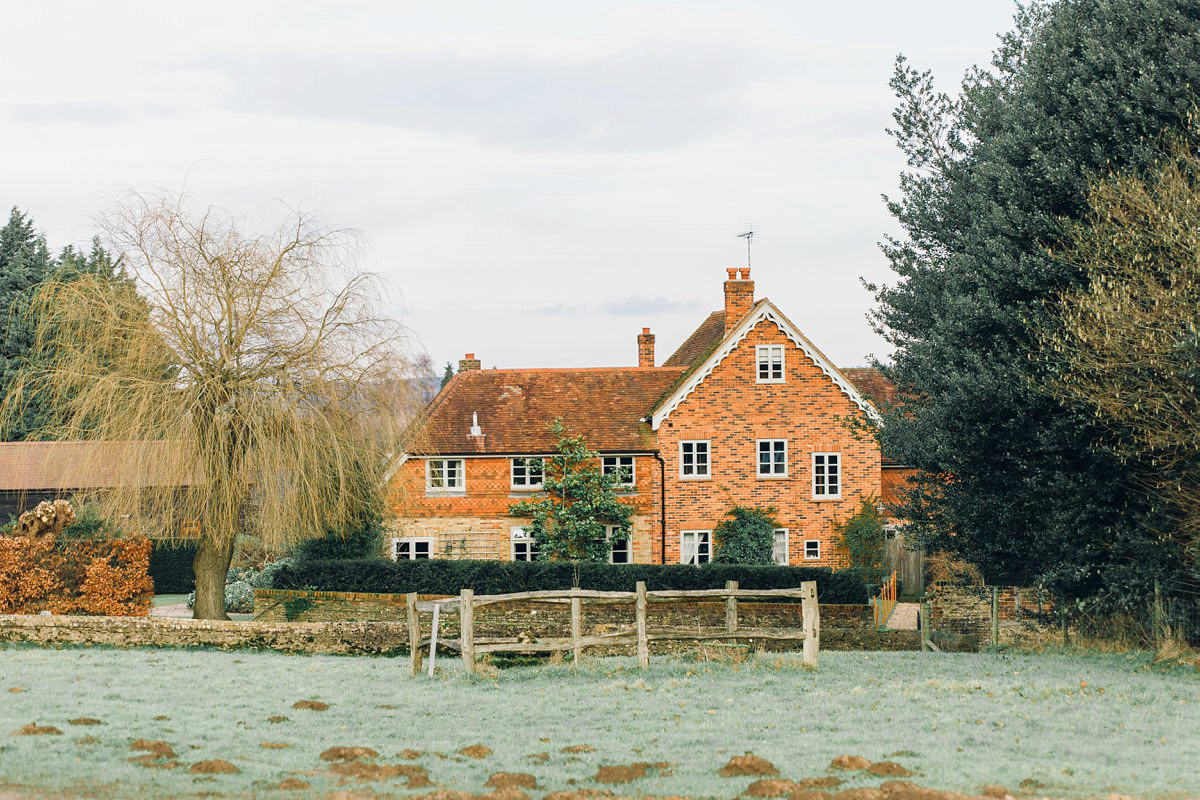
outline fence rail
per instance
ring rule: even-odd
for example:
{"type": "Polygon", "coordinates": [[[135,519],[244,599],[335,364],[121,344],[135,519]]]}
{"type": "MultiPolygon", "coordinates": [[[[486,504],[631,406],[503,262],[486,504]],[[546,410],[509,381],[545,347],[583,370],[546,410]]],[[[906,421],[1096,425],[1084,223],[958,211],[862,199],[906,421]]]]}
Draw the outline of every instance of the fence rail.
{"type": "Polygon", "coordinates": [[[871,600],[874,611],[874,621],[876,630],[884,630],[897,603],[897,571],[893,570],[881,587],[879,596],[871,600]]]}
{"type": "Polygon", "coordinates": [[[736,581],[729,581],[724,589],[647,591],[644,582],[638,582],[634,593],[580,589],[536,591],[496,595],[475,595],[471,589],[463,589],[458,597],[420,601],[416,593],[406,594],[406,605],[412,674],[419,674],[422,667],[422,647],[427,645],[432,676],[438,644],[460,652],[466,671],[475,673],[477,654],[504,652],[527,653],[572,651],[577,665],[585,647],[635,644],[640,667],[647,668],[649,660],[649,643],[654,641],[759,640],[803,641],[803,664],[817,666],[819,647],[819,613],[815,581],[804,582],[798,589],[740,589],[736,581]],[[570,636],[534,639],[518,637],[475,638],[474,612],[479,607],[514,602],[564,603],[570,605],[570,636]],[[649,628],[647,619],[649,603],[670,603],[723,598],[726,612],[724,629],[711,629],[669,627],[649,628]],[[801,600],[801,629],[759,628],[739,627],[738,599],[793,598],[801,600]],[[584,601],[596,604],[632,604],[634,608],[632,625],[600,634],[583,635],[582,614],[584,601]],[[458,639],[439,639],[439,621],[442,613],[459,613],[460,635],[458,639]],[[422,636],[419,612],[433,612],[433,623],[430,637],[422,636]]]}

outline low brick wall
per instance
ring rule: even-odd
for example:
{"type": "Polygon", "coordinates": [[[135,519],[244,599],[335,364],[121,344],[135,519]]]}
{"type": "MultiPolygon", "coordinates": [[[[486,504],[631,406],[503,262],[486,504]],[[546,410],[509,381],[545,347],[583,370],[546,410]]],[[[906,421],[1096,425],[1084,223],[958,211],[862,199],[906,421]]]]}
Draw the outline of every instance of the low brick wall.
{"type": "MultiPolygon", "coordinates": [[[[990,643],[992,587],[934,584],[929,589],[931,637],[942,649],[977,650],[990,643]]],[[[1048,593],[1036,588],[1007,586],[998,588],[998,617],[1001,641],[1011,641],[1018,629],[1045,622],[1054,609],[1048,593]]]]}
{"type": "Polygon", "coordinates": [[[331,622],[327,623],[276,623],[198,620],[149,617],[55,616],[0,615],[0,642],[23,642],[48,646],[71,645],[104,645],[120,647],[212,647],[223,649],[252,648],[291,652],[350,655],[379,655],[408,650],[407,625],[392,623],[331,622]]]}

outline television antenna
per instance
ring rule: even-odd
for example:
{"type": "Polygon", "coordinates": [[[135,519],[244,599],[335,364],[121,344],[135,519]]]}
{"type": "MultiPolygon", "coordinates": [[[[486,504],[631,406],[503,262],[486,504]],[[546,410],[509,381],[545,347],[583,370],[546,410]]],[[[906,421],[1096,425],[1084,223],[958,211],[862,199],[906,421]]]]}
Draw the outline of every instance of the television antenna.
{"type": "Polygon", "coordinates": [[[747,230],[741,233],[737,234],[737,238],[742,238],[746,240],[747,257],[746,264],[747,268],[751,268],[751,246],[756,233],[756,232],[752,223],[747,225],[747,230]]]}

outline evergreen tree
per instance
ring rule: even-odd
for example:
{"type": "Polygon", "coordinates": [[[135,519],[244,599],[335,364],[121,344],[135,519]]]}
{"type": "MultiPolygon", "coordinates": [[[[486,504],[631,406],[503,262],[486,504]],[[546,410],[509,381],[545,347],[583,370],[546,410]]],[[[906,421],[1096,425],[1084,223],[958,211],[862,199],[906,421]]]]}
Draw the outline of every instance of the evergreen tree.
{"type": "Polygon", "coordinates": [[[979,564],[990,581],[1043,577],[1065,595],[1083,596],[1107,589],[1127,590],[1165,567],[1176,555],[1154,535],[1165,523],[1149,493],[1133,478],[1137,469],[1098,445],[1101,435],[1089,414],[1067,406],[1044,390],[1055,368],[1036,350],[1040,331],[1055,324],[1051,298],[1086,283],[1080,269],[1052,256],[1068,222],[1086,215],[1088,179],[1120,169],[1143,169],[1163,154],[1163,131],[1183,131],[1200,82],[1200,4],[1193,0],[1063,0],[1024,7],[994,55],[992,68],[969,73],[957,98],[935,92],[930,74],[912,69],[900,58],[892,84],[899,98],[894,135],[912,170],[901,178],[901,197],[888,205],[908,235],[883,246],[900,281],[892,287],[877,287],[877,325],[896,349],[889,373],[907,397],[903,411],[891,410],[880,435],[890,456],[927,472],[904,505],[930,547],[945,548],[979,564]]]}
{"type": "Polygon", "coordinates": [[[440,388],[444,388],[454,376],[455,372],[451,363],[447,361],[441,381],[440,388]]]}
{"type": "MultiPolygon", "coordinates": [[[[29,301],[33,290],[52,273],[55,265],[43,236],[36,231],[30,218],[14,207],[5,226],[0,229],[0,398],[6,395],[20,368],[25,364],[33,344],[35,326],[28,316],[29,301]]],[[[45,412],[40,403],[30,402],[18,419],[12,421],[3,438],[13,440],[22,440],[43,424],[45,412]]]]}

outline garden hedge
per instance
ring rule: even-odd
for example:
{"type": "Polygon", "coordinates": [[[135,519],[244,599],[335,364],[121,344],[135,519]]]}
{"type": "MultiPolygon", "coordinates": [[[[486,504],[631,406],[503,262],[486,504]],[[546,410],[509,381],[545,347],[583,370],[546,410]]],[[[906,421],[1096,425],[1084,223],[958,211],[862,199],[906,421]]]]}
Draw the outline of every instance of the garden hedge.
{"type": "Polygon", "coordinates": [[[825,603],[866,604],[868,594],[860,575],[854,569],[835,572],[827,568],[709,564],[701,566],[556,562],[524,562],[442,559],[393,561],[382,559],[302,561],[278,570],[271,585],[277,589],[386,593],[416,592],[434,595],[457,595],[462,588],[471,588],[478,594],[497,594],[541,590],[567,589],[577,584],[580,588],[614,591],[633,591],[638,580],[646,583],[649,590],[723,588],[727,580],[737,580],[741,589],[797,588],[802,581],[816,580],[820,600],[825,603]]]}

